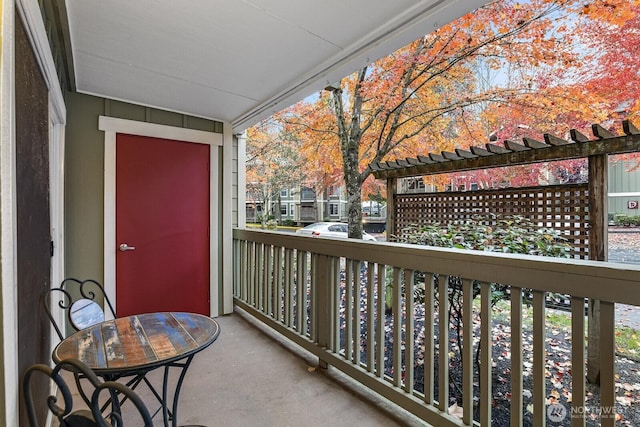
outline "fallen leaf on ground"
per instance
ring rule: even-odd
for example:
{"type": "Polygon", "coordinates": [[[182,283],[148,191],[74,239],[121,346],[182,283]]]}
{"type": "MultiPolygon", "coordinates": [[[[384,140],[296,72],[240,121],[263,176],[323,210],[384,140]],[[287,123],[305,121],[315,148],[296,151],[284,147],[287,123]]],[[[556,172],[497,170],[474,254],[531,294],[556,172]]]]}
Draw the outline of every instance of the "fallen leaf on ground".
{"type": "Polygon", "coordinates": [[[463,407],[457,405],[457,403],[454,403],[453,405],[449,407],[449,414],[455,416],[460,417],[458,418],[463,418],[463,407]]]}

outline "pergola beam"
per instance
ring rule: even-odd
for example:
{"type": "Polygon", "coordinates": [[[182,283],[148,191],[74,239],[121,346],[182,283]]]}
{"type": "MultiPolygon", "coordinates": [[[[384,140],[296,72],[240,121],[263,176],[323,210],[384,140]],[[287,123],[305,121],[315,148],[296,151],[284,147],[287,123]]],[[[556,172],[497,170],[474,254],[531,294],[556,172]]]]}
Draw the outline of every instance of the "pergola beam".
{"type": "Polygon", "coordinates": [[[369,166],[375,178],[380,179],[435,175],[436,174],[528,164],[542,162],[557,161],[595,156],[620,154],[640,151],[640,132],[631,122],[623,121],[624,135],[618,136],[598,125],[592,125],[592,130],[596,139],[590,139],[573,128],[570,133],[573,142],[549,135],[544,135],[545,143],[527,137],[523,138],[523,145],[510,141],[504,141],[504,147],[493,144],[485,144],[485,148],[473,146],[469,150],[457,149],[453,152],[432,153],[413,159],[407,159],[401,162],[380,162],[369,166]]]}

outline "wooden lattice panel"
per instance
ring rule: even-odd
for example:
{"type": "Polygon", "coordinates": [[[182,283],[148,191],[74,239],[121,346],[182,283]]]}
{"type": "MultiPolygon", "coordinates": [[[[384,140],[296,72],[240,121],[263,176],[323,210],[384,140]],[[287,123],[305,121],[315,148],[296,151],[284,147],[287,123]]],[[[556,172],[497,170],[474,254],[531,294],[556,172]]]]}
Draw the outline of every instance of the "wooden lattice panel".
{"type": "Polygon", "coordinates": [[[552,186],[460,192],[426,193],[399,194],[395,196],[395,226],[394,235],[402,238],[402,230],[408,227],[438,223],[445,225],[457,220],[466,220],[478,215],[486,217],[488,222],[492,213],[500,217],[516,215],[526,217],[543,227],[556,229],[565,235],[572,246],[572,255],[577,258],[588,259],[588,184],[574,185],[552,186]]]}

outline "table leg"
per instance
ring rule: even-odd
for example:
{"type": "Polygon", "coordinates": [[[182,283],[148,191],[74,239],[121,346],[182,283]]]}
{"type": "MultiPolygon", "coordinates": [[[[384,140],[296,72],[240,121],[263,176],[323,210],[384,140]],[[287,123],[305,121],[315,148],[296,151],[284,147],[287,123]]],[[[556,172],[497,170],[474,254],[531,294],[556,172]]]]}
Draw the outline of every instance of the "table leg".
{"type": "Polygon", "coordinates": [[[122,418],[119,398],[116,390],[109,390],[111,396],[112,410],[110,418],[111,424],[112,426],[116,426],[121,425],[122,421],[121,416],[122,418]],[[116,417],[121,419],[119,421],[116,420],[116,417]]]}
{"type": "Polygon", "coordinates": [[[163,404],[163,419],[165,427],[169,427],[169,419],[171,419],[173,427],[177,427],[177,413],[179,396],[184,378],[188,368],[194,356],[194,353],[186,358],[183,362],[178,362],[165,366],[163,382],[162,400],[166,403],[163,404]],[[169,369],[172,367],[176,367],[181,368],[174,394],[171,413],[169,412],[167,394],[169,378],[169,369]]]}

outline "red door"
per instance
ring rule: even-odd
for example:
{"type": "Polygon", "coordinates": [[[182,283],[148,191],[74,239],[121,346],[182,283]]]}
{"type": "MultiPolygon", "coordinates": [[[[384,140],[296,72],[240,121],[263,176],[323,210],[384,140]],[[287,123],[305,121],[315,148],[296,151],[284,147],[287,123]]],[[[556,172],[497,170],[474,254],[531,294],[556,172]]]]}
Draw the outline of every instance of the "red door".
{"type": "Polygon", "coordinates": [[[122,134],[116,135],[116,304],[118,316],[157,311],[184,311],[210,315],[209,297],[209,149],[209,145],[122,134]]]}

